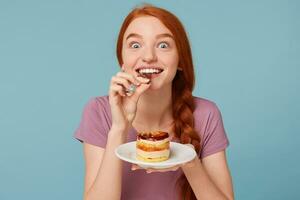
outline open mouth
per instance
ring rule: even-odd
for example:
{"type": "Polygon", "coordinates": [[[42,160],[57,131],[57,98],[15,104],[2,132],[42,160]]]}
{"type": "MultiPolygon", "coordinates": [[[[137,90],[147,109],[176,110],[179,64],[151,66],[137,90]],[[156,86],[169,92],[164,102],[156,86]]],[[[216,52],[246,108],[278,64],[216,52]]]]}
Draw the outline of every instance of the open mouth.
{"type": "Polygon", "coordinates": [[[152,75],[159,74],[164,71],[163,69],[155,68],[139,68],[141,69],[136,69],[136,72],[140,75],[147,78],[151,78],[152,75]]]}

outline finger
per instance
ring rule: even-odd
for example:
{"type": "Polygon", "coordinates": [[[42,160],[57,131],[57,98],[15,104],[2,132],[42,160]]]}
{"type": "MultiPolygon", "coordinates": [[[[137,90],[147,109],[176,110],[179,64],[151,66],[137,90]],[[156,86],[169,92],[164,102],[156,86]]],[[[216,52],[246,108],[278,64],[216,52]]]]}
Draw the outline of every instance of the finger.
{"type": "Polygon", "coordinates": [[[131,169],[134,170],[141,169],[138,165],[134,164],[132,164],[131,169]]]}
{"type": "Polygon", "coordinates": [[[141,83],[138,79],[131,74],[124,72],[118,72],[116,76],[119,77],[121,77],[127,80],[131,83],[135,84],[136,85],[140,85],[141,83]]]}
{"type": "Polygon", "coordinates": [[[133,164],[131,167],[131,170],[136,170],[136,168],[133,164]]]}
{"type": "Polygon", "coordinates": [[[140,85],[136,87],[135,91],[133,92],[134,94],[132,100],[136,100],[137,101],[140,95],[146,90],[150,87],[150,80],[145,78],[142,78],[138,77],[138,78],[141,83],[140,85]]]}
{"type": "Polygon", "coordinates": [[[130,85],[130,82],[126,79],[122,77],[113,76],[111,80],[112,84],[117,84],[123,86],[125,88],[129,89],[130,85]]]}
{"type": "Polygon", "coordinates": [[[141,84],[141,86],[137,87],[135,92],[133,94],[131,98],[132,101],[137,102],[142,93],[146,91],[150,86],[150,84],[141,84]]]}
{"type": "Polygon", "coordinates": [[[126,96],[125,92],[122,86],[120,85],[111,85],[110,90],[111,91],[113,95],[119,94],[121,96],[126,96]]]}
{"type": "Polygon", "coordinates": [[[155,170],[148,169],[146,171],[147,173],[151,173],[155,170]]]}
{"type": "Polygon", "coordinates": [[[162,169],[157,169],[149,168],[145,171],[148,173],[157,172],[162,172],[177,171],[179,168],[179,166],[174,167],[162,169]]]}

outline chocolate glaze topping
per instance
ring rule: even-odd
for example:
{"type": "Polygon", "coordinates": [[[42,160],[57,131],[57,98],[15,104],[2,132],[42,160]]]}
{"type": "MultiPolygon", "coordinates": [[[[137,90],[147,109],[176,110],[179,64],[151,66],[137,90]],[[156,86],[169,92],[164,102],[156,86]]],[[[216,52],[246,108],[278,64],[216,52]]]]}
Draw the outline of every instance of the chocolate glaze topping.
{"type": "Polygon", "coordinates": [[[138,134],[137,138],[140,139],[149,140],[153,141],[162,140],[169,137],[169,134],[166,132],[160,131],[157,131],[153,132],[142,132],[138,134]]]}

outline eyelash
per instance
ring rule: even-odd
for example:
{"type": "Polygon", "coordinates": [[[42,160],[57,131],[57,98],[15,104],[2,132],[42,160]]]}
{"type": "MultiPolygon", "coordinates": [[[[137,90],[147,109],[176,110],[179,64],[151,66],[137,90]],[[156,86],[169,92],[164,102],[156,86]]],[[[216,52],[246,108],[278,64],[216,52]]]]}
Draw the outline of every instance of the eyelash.
{"type": "MultiPolygon", "coordinates": [[[[130,47],[136,49],[136,48],[132,46],[137,44],[139,45],[141,45],[137,42],[131,42],[129,45],[130,47]]],[[[167,48],[166,46],[167,49],[169,47],[169,43],[167,42],[161,42],[157,45],[159,46],[161,44],[166,44],[167,48]]]]}
{"type": "Polygon", "coordinates": [[[130,47],[135,49],[133,46],[133,45],[138,44],[139,46],[139,43],[137,42],[131,42],[129,46],[130,46],[130,47]]]}
{"type": "Polygon", "coordinates": [[[167,47],[166,48],[170,47],[168,46],[170,45],[166,42],[161,42],[160,44],[159,42],[159,46],[161,44],[165,44],[167,47]]]}

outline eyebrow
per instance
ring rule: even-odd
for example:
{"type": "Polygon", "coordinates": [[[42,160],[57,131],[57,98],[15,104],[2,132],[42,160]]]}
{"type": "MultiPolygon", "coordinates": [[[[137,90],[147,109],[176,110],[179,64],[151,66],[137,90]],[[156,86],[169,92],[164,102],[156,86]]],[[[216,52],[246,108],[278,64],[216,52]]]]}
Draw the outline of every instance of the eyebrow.
{"type": "MultiPolygon", "coordinates": [[[[174,38],[171,34],[167,33],[161,33],[163,34],[159,34],[156,36],[156,40],[157,39],[165,37],[168,37],[172,39],[174,39],[174,38]]],[[[126,37],[126,41],[127,40],[131,37],[143,38],[141,37],[143,36],[136,33],[131,33],[126,37]]]]}

